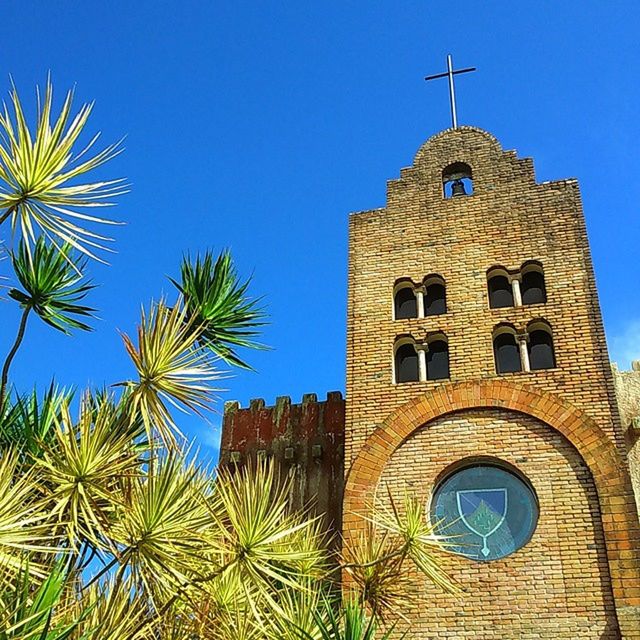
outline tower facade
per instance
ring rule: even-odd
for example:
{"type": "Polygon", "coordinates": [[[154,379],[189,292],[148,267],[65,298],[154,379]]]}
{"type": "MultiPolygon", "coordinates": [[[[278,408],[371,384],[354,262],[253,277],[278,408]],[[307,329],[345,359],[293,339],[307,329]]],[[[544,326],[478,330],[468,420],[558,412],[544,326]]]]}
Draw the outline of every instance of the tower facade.
{"type": "Polygon", "coordinates": [[[427,141],[398,179],[388,182],[387,207],[353,214],[350,221],[349,283],[343,532],[348,541],[363,525],[369,503],[411,489],[429,502],[432,518],[459,543],[441,561],[466,590],[463,597],[449,596],[423,581],[417,581],[411,638],[640,638],[640,531],[598,301],[578,185],[575,179],[536,183],[532,161],[503,150],[494,136],[473,127],[446,130],[427,141]]]}

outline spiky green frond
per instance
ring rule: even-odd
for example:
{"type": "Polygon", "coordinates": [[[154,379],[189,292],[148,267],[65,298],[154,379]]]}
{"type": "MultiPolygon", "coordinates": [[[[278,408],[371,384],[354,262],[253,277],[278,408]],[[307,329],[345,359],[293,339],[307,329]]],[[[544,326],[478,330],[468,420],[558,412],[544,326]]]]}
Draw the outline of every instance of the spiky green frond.
{"type": "Polygon", "coordinates": [[[113,536],[119,546],[120,570],[130,572],[135,582],[144,585],[146,592],[157,606],[201,576],[200,571],[206,574],[214,570],[213,566],[203,564],[203,558],[211,558],[217,543],[208,536],[213,523],[205,503],[209,490],[210,482],[193,460],[187,463],[180,454],[173,451],[161,458],[153,460],[151,464],[153,471],[142,477],[134,478],[126,495],[125,512],[113,527],[113,536]]]}
{"type": "MultiPolygon", "coordinates": [[[[56,537],[52,535],[45,504],[40,497],[38,478],[34,470],[23,471],[19,466],[16,452],[0,453],[0,582],[9,575],[15,575],[22,571],[24,554],[32,552],[55,553],[60,551],[56,537]]],[[[37,576],[43,576],[43,566],[33,561],[29,566],[31,572],[37,576]]]]}
{"type": "Polygon", "coordinates": [[[89,326],[77,318],[93,317],[93,308],[78,304],[94,286],[83,280],[82,271],[85,266],[85,260],[77,260],[74,264],[70,246],[66,245],[60,248],[47,243],[41,235],[31,249],[23,239],[19,245],[18,250],[10,253],[15,273],[23,290],[13,288],[9,290],[9,296],[18,301],[23,308],[33,310],[45,323],[69,335],[71,329],[91,330],[89,326]]]}
{"type": "Polygon", "coordinates": [[[34,585],[28,563],[23,566],[12,585],[5,584],[0,587],[0,640],[65,640],[70,639],[86,612],[84,606],[76,607],[77,616],[71,607],[64,605],[63,593],[68,587],[69,571],[63,562],[55,562],[46,577],[39,585],[34,585]]]}
{"type": "Polygon", "coordinates": [[[19,396],[12,402],[8,400],[4,403],[2,413],[0,417],[0,450],[5,451],[12,450],[18,454],[22,464],[30,465],[33,461],[42,455],[44,445],[52,440],[55,423],[60,417],[62,407],[68,405],[72,397],[72,393],[64,389],[59,388],[52,383],[40,399],[35,389],[30,393],[19,396]]]}
{"type": "Polygon", "coordinates": [[[44,455],[34,463],[45,485],[52,515],[65,531],[70,546],[75,549],[86,540],[99,549],[109,545],[111,524],[122,501],[123,484],[142,473],[140,453],[134,445],[131,432],[120,428],[118,421],[119,414],[114,404],[108,398],[98,403],[89,395],[85,395],[81,403],[78,421],[72,419],[68,405],[62,405],[60,419],[56,421],[54,439],[45,446],[44,455]]]}
{"type": "Polygon", "coordinates": [[[139,417],[143,419],[150,441],[158,434],[166,445],[172,447],[176,445],[176,435],[182,436],[172,417],[166,402],[180,409],[185,408],[198,413],[209,408],[215,390],[208,384],[219,377],[207,353],[198,347],[199,328],[187,319],[187,312],[180,301],[170,309],[162,300],[152,306],[148,314],[142,309],[141,322],[138,328],[138,345],[134,344],[126,334],[122,335],[126,350],[131,358],[139,376],[137,381],[123,383],[130,391],[128,402],[132,419],[139,417]]]}
{"type": "Polygon", "coordinates": [[[6,210],[0,221],[10,216],[12,228],[19,231],[24,241],[29,244],[35,242],[38,228],[46,235],[95,258],[93,249],[105,249],[104,242],[109,239],[85,228],[86,223],[115,224],[110,220],[86,213],[91,208],[112,206],[111,199],[127,191],[122,179],[83,183],[79,180],[120,153],[122,148],[119,142],[91,155],[100,134],[95,135],[83,149],[75,150],[94,105],[85,103],[74,117],[72,113],[73,91],[68,92],[58,115],[52,119],[53,103],[53,89],[49,79],[42,100],[38,90],[38,113],[36,126],[30,130],[19,95],[14,87],[11,93],[12,114],[6,103],[0,115],[0,208],[6,210]]]}
{"type": "Polygon", "coordinates": [[[384,621],[390,617],[403,616],[403,610],[411,599],[412,590],[407,580],[402,566],[408,552],[401,539],[392,539],[387,532],[379,532],[374,525],[368,522],[366,527],[350,546],[345,541],[343,553],[345,573],[349,576],[351,590],[357,592],[359,600],[365,604],[377,619],[384,621]]]}
{"type": "MultiPolygon", "coordinates": [[[[324,615],[316,612],[317,635],[305,631],[302,627],[298,627],[297,632],[300,640],[357,640],[390,640],[395,629],[395,624],[380,634],[378,632],[380,626],[374,617],[370,616],[362,602],[356,598],[347,598],[344,603],[324,597],[324,615]]],[[[407,634],[403,634],[398,640],[402,640],[407,634]]]]}
{"type": "Polygon", "coordinates": [[[187,256],[182,261],[180,282],[171,279],[183,296],[188,319],[201,329],[199,343],[212,351],[229,364],[248,369],[252,368],[237,353],[238,348],[262,349],[266,348],[255,341],[260,332],[256,329],[266,324],[264,310],[259,306],[260,300],[250,298],[247,294],[251,279],[241,282],[233,263],[231,255],[228,251],[221,252],[215,260],[211,252],[207,251],[202,257],[198,255],[194,260],[187,256]]]}
{"type": "Polygon", "coordinates": [[[421,572],[430,580],[449,593],[460,593],[460,587],[442,568],[437,553],[445,550],[453,544],[449,537],[436,533],[436,525],[431,521],[427,509],[427,501],[405,490],[401,504],[398,504],[390,492],[388,494],[388,501],[377,506],[372,521],[378,527],[398,537],[407,555],[421,572]]]}
{"type": "Polygon", "coordinates": [[[316,539],[318,532],[314,519],[305,514],[291,513],[288,504],[292,479],[281,481],[276,473],[272,464],[264,462],[238,470],[234,474],[224,470],[220,473],[213,498],[209,503],[212,514],[220,526],[219,535],[241,583],[253,585],[271,608],[280,613],[281,608],[274,594],[274,585],[281,585],[296,590],[305,590],[308,576],[318,578],[318,567],[324,566],[324,552],[316,539]],[[291,544],[294,539],[298,544],[291,544]]]}
{"type": "Polygon", "coordinates": [[[265,615],[261,625],[264,630],[268,640],[300,640],[302,633],[309,640],[322,640],[322,625],[326,625],[328,621],[324,600],[327,596],[325,584],[316,580],[308,579],[303,590],[283,589],[279,595],[279,604],[282,610],[282,615],[265,615]]]}
{"type": "Polygon", "coordinates": [[[71,640],[157,640],[157,626],[145,623],[151,619],[149,605],[144,594],[130,579],[118,580],[111,578],[101,583],[95,583],[81,592],[81,597],[75,599],[76,616],[81,620],[72,633],[71,640]]]}

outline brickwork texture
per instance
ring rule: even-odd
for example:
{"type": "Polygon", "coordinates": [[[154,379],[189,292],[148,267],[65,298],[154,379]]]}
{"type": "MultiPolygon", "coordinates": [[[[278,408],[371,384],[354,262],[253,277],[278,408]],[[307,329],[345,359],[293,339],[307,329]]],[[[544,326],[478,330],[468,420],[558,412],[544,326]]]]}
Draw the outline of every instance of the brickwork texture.
{"type": "Polygon", "coordinates": [[[385,484],[397,493],[409,478],[426,497],[433,493],[435,479],[455,460],[491,455],[511,462],[531,483],[540,498],[540,522],[532,539],[524,548],[502,560],[484,564],[451,555],[449,564],[466,588],[465,603],[456,605],[428,591],[435,600],[424,602],[416,613],[411,638],[640,638],[640,533],[627,462],[627,449],[615,397],[578,186],[575,179],[536,184],[532,161],[502,150],[495,137],[479,129],[464,127],[436,134],[419,149],[412,167],[402,170],[399,179],[388,182],[387,207],[350,216],[349,284],[345,450],[347,475],[344,510],[344,534],[347,538],[364,525],[357,512],[366,512],[368,500],[385,484]],[[544,319],[552,328],[557,366],[553,369],[496,375],[491,332],[498,323],[509,323],[519,332],[535,319],[544,319]],[[393,348],[396,337],[408,335],[420,341],[434,331],[446,334],[450,353],[450,380],[393,384],[393,348]],[[543,265],[548,302],[529,306],[489,309],[486,271],[498,265],[512,272],[531,259],[543,265]],[[439,274],[446,283],[448,313],[419,319],[393,320],[393,285],[403,277],[419,283],[427,274],[439,274]],[[443,195],[442,171],[453,163],[464,163],[472,168],[473,195],[446,199],[443,195]]]}
{"type": "Polygon", "coordinates": [[[575,179],[536,183],[532,161],[505,150],[491,134],[475,128],[462,127],[437,134],[419,149],[413,164],[388,184],[386,207],[351,215],[350,224],[347,338],[347,397],[331,393],[324,403],[309,394],[300,405],[280,397],[273,408],[256,399],[246,408],[227,402],[223,425],[221,464],[240,464],[259,456],[272,456],[296,478],[291,501],[299,506],[314,498],[318,511],[327,513],[327,523],[348,539],[363,528],[370,505],[411,488],[429,502],[438,483],[461,464],[489,461],[516,471],[530,484],[539,502],[539,519],[532,537],[522,548],[502,559],[484,563],[442,551],[441,562],[465,589],[461,597],[448,596],[416,574],[407,605],[411,639],[640,639],[640,527],[631,477],[640,486],[640,449],[636,417],[640,415],[640,371],[620,372],[609,363],[578,185],[575,179]],[[506,322],[521,334],[535,320],[544,320],[552,329],[556,366],[551,369],[497,375],[492,339],[495,326],[506,322]],[[422,342],[435,332],[447,335],[451,379],[395,384],[393,371],[394,343],[400,337],[422,342]],[[548,300],[534,305],[490,309],[487,291],[487,271],[498,266],[515,273],[526,261],[537,261],[544,273],[548,300]],[[400,279],[418,283],[437,273],[446,284],[447,313],[424,318],[393,320],[393,291],[400,279]],[[472,169],[473,195],[444,198],[443,170],[454,163],[464,163],[472,169]]]}
{"type": "Polygon", "coordinates": [[[223,466],[253,463],[260,457],[268,457],[275,461],[281,472],[292,478],[290,501],[291,506],[298,509],[310,506],[325,519],[326,529],[339,532],[341,528],[344,476],[344,438],[345,402],[340,392],[330,392],[325,401],[318,401],[316,394],[306,394],[300,404],[293,404],[288,396],[279,397],[274,406],[266,407],[263,399],[253,399],[249,407],[241,408],[237,402],[226,402],[223,423],[220,462],[223,466]]]}

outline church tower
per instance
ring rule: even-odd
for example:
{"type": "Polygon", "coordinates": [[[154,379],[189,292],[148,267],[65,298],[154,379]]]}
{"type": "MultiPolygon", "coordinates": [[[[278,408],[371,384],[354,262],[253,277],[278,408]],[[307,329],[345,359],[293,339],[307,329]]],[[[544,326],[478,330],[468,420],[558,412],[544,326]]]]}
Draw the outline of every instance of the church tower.
{"type": "Polygon", "coordinates": [[[595,639],[640,638],[640,532],[577,182],[573,179],[536,183],[532,161],[502,149],[496,138],[482,130],[467,126],[446,130],[429,139],[418,151],[412,166],[388,183],[387,207],[353,214],[350,223],[343,533],[347,540],[363,526],[368,503],[409,488],[429,501],[431,517],[459,542],[452,554],[443,554],[443,566],[466,589],[462,597],[446,595],[422,579],[412,620],[412,638],[482,639],[513,638],[595,639]]]}

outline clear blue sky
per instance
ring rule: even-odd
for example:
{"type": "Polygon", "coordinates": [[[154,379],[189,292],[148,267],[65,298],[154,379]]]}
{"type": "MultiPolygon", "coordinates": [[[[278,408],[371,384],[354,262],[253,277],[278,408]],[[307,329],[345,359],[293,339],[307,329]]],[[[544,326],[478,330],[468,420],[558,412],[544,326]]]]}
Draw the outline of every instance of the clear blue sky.
{"type": "MultiPolygon", "coordinates": [[[[627,368],[632,357],[640,358],[639,223],[640,182],[637,177],[640,56],[637,34],[640,6],[637,2],[553,1],[523,2],[256,2],[115,0],[86,2],[26,0],[2,3],[0,10],[1,71],[6,95],[10,73],[24,96],[33,99],[33,88],[50,70],[59,95],[75,83],[78,101],[97,101],[89,128],[102,131],[106,142],[126,134],[126,151],[105,173],[129,178],[133,189],[111,213],[128,224],[116,230],[118,252],[107,267],[93,265],[91,275],[100,286],[90,300],[101,312],[96,332],[67,338],[33,322],[13,378],[22,389],[52,378],[77,387],[121,380],[133,375],[116,329],[133,331],[142,303],[168,289],[165,276],[175,274],[182,252],[230,247],[243,274],[254,273],[253,292],[265,296],[272,321],[263,338],[274,350],[250,355],[258,373],[241,373],[226,381],[223,399],[293,396],[344,388],[345,327],[348,212],[385,206],[385,181],[396,177],[425,139],[449,125],[447,90],[444,81],[425,84],[424,75],[441,71],[448,51],[458,66],[478,66],[478,72],[459,79],[459,122],[490,130],[507,147],[534,158],[538,180],[579,177],[612,358],[627,368]]],[[[11,302],[0,302],[0,350],[7,352],[18,317],[11,302]]],[[[205,446],[216,447],[218,416],[208,426],[189,418],[183,426],[205,446]]]]}

